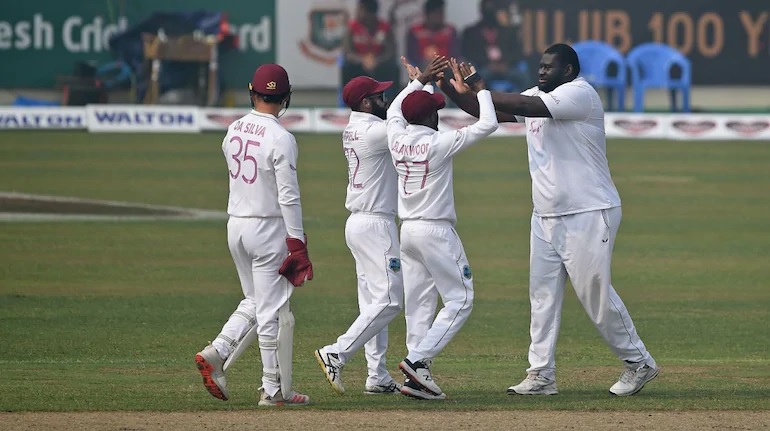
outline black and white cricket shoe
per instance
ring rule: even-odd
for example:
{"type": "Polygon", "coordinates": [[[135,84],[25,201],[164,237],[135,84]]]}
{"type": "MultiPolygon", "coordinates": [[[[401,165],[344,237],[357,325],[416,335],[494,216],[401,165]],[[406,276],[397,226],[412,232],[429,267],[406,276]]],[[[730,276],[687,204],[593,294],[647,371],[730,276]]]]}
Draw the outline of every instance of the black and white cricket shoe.
{"type": "Polygon", "coordinates": [[[315,357],[325,376],[334,391],[341,395],[345,393],[345,389],[341,377],[342,364],[337,353],[328,352],[328,346],[315,351],[315,357]]]}
{"type": "Polygon", "coordinates": [[[401,387],[400,392],[404,395],[414,398],[424,400],[441,400],[446,398],[446,394],[442,393],[438,395],[433,394],[424,389],[422,386],[408,378],[406,378],[403,385],[401,387]]]}
{"type": "Polygon", "coordinates": [[[365,387],[364,394],[371,395],[387,395],[400,393],[402,385],[392,380],[389,383],[380,385],[366,385],[365,387]]]}
{"type": "Polygon", "coordinates": [[[443,395],[443,392],[433,379],[431,373],[430,368],[432,361],[426,358],[422,360],[413,362],[406,359],[399,363],[399,367],[406,377],[421,387],[425,391],[435,396],[443,395]]]}

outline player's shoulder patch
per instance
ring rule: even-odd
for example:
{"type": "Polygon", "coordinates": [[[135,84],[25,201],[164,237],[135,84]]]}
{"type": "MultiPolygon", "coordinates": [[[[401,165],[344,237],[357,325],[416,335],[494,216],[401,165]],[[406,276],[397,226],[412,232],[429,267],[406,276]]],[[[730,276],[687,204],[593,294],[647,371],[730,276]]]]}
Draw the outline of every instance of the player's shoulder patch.
{"type": "Polygon", "coordinates": [[[469,279],[469,280],[472,279],[472,273],[471,269],[469,265],[465,265],[462,269],[462,273],[464,278],[469,279]]]}
{"type": "Polygon", "coordinates": [[[401,269],[401,262],[399,258],[394,257],[389,259],[389,263],[388,266],[390,270],[396,273],[398,273],[401,269]]]}

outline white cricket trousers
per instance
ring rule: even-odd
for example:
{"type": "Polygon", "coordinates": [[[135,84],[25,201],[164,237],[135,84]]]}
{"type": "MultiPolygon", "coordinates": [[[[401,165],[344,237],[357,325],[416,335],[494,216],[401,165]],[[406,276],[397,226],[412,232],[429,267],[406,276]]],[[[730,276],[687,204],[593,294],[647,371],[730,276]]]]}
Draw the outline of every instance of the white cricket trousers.
{"type": "Polygon", "coordinates": [[[412,362],[436,357],[458,332],[467,320],[472,310],[474,294],[471,270],[460,239],[451,222],[408,220],[403,222],[401,229],[401,252],[404,278],[407,357],[412,362]],[[437,299],[440,294],[444,306],[436,316],[437,299]]]}
{"type": "MultiPolygon", "coordinates": [[[[277,272],[288,254],[286,242],[287,232],[282,218],[248,218],[230,217],[227,225],[228,237],[228,244],[240,281],[244,297],[235,311],[223,327],[221,332],[213,344],[221,352],[223,348],[228,356],[232,352],[234,344],[256,323],[260,343],[274,344],[278,334],[278,310],[289,301],[294,289],[293,285],[277,272]]],[[[275,349],[260,349],[263,366],[263,384],[267,392],[272,395],[279,389],[275,378],[269,379],[264,375],[275,375],[278,367],[275,349]]]]}
{"type": "Polygon", "coordinates": [[[388,345],[388,324],[401,312],[403,301],[403,286],[397,225],[393,215],[366,213],[352,213],[347,220],[345,228],[346,242],[355,261],[359,310],[359,315],[346,332],[337,339],[333,346],[333,350],[338,352],[343,365],[355,352],[364,347],[368,371],[367,385],[388,384],[392,379],[387,369],[385,356],[388,345]]]}
{"type": "Polygon", "coordinates": [[[620,360],[635,363],[641,362],[655,367],[654,361],[637,333],[627,309],[611,284],[611,257],[616,236],[622,217],[621,207],[556,217],[540,217],[533,215],[531,220],[530,259],[531,344],[529,351],[530,372],[536,371],[548,378],[555,379],[555,349],[561,318],[561,312],[566,281],[568,276],[578,298],[593,323],[611,350],[620,360]]]}

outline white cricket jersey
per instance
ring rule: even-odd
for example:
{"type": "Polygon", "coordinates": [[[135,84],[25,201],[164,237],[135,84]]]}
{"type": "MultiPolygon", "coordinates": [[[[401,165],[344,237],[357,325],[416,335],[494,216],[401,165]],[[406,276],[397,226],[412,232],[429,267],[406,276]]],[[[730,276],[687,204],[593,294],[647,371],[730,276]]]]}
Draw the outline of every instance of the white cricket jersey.
{"type": "Polygon", "coordinates": [[[388,110],[387,121],[387,131],[390,153],[398,175],[398,216],[403,220],[444,220],[456,224],[456,218],[453,191],[453,156],[494,132],[499,127],[490,92],[486,90],[479,92],[477,96],[480,107],[479,120],[473,124],[454,131],[440,132],[425,126],[407,124],[401,110],[401,102],[410,93],[423,88],[422,84],[415,80],[406,87],[394,100],[388,110]]]}
{"type": "Polygon", "coordinates": [[[553,118],[526,118],[529,167],[532,180],[532,195],[535,215],[543,217],[565,215],[620,206],[619,194],[612,180],[606,155],[606,142],[603,106],[600,97],[592,86],[581,77],[561,85],[549,93],[542,92],[536,86],[521,93],[530,96],[538,96],[543,100],[553,118]]]}
{"type": "Polygon", "coordinates": [[[349,122],[342,135],[344,153],[348,163],[348,174],[349,180],[345,205],[348,210],[354,213],[358,212],[381,213],[395,216],[397,208],[397,177],[388,148],[385,122],[377,116],[367,113],[353,111],[350,116],[349,122]]]}
{"type": "Polygon", "coordinates": [[[297,175],[297,163],[298,149],[295,137],[283,127],[274,116],[253,111],[231,124],[221,146],[229,169],[229,190],[228,215],[235,217],[283,217],[289,235],[296,238],[303,238],[303,233],[300,197],[297,175]]]}

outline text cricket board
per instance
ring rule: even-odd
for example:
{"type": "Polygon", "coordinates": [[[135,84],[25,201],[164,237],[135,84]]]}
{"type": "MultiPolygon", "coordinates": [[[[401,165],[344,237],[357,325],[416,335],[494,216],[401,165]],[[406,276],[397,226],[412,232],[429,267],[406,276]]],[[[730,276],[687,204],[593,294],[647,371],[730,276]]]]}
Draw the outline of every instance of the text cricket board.
{"type": "MultiPolygon", "coordinates": [[[[219,56],[223,89],[243,89],[257,65],[276,61],[288,69],[294,88],[335,88],[339,86],[339,68],[337,63],[348,20],[354,16],[358,0],[261,0],[249,3],[238,0],[220,0],[214,3],[204,0],[133,0],[112,8],[114,2],[65,2],[53,0],[37,0],[30,2],[15,2],[0,13],[0,54],[14,59],[0,68],[0,88],[53,88],[56,76],[70,75],[76,62],[108,63],[116,59],[109,46],[110,37],[142,23],[154,12],[216,10],[227,15],[231,32],[237,36],[239,47],[219,56]]],[[[664,43],[677,49],[692,62],[693,85],[767,85],[770,60],[770,2],[758,0],[649,0],[641,2],[620,2],[613,0],[542,0],[522,5],[516,16],[524,58],[535,68],[540,54],[551,44],[559,42],[575,43],[584,40],[601,40],[613,46],[624,55],[634,47],[647,42],[664,43]]],[[[405,52],[406,31],[421,19],[423,0],[380,0],[380,18],[392,20],[399,51],[405,52]]],[[[460,33],[479,19],[478,1],[446,0],[446,18],[460,33]]]]}
{"type": "MultiPolygon", "coordinates": [[[[196,133],[204,131],[225,131],[229,125],[250,112],[248,108],[205,108],[193,106],[127,105],[88,105],[84,107],[0,107],[0,137],[3,130],[33,130],[56,129],[84,130],[95,132],[137,133],[141,132],[196,133]]],[[[770,115],[762,114],[749,115],[727,114],[663,114],[607,113],[605,119],[605,130],[608,138],[618,138],[704,140],[770,140],[770,115]]],[[[279,122],[291,132],[331,133],[341,133],[347,124],[351,110],[335,108],[292,108],[279,117],[279,122]]],[[[456,130],[473,123],[477,120],[459,109],[445,109],[440,111],[439,130],[444,131],[456,130]]],[[[493,136],[526,136],[527,127],[526,123],[502,123],[493,136]]]]}

